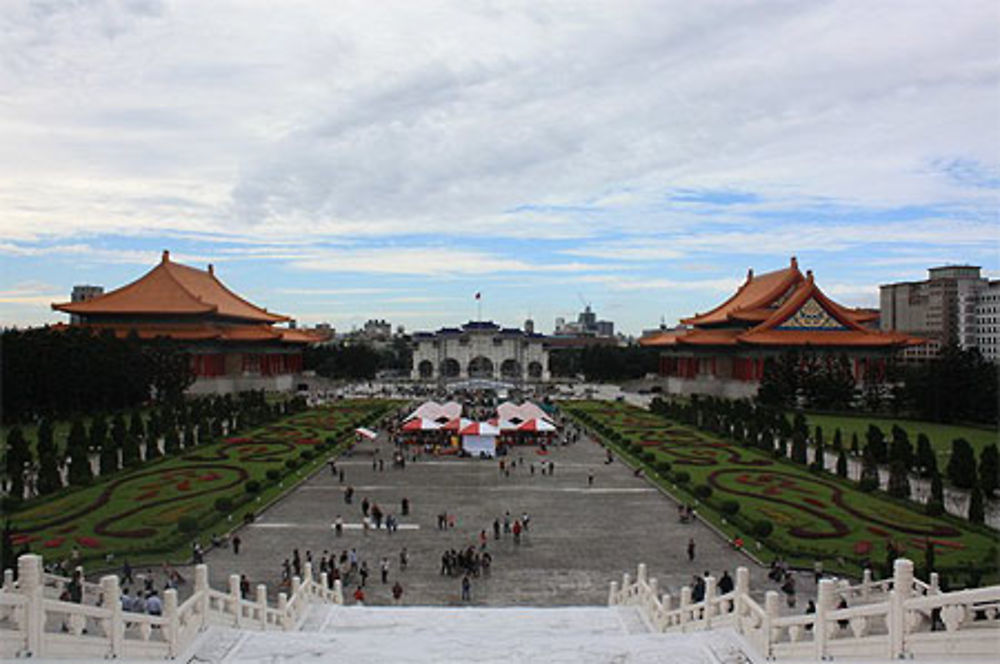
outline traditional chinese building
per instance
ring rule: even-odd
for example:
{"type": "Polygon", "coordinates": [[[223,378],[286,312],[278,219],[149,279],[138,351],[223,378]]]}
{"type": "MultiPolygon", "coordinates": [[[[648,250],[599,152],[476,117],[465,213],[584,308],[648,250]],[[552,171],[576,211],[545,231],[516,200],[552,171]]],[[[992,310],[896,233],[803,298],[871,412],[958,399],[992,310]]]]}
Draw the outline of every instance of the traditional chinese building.
{"type": "Polygon", "coordinates": [[[98,330],[110,330],[122,337],[135,333],[141,339],[167,338],[181,343],[190,356],[191,367],[197,379],[189,391],[197,393],[238,391],[248,389],[288,390],[293,387],[293,375],[302,370],[302,350],[307,344],[323,340],[320,334],[276,325],[291,322],[289,317],[268,311],[249,302],[229,290],[216,276],[212,264],[201,270],[171,261],[168,251],[163,251],[162,262],[137,280],[122,287],[86,300],[52,305],[52,309],[70,314],[74,324],[98,330]]]}
{"type": "Polygon", "coordinates": [[[787,268],[755,276],[752,270],[735,294],[712,310],[682,320],[683,327],[657,332],[640,339],[640,345],[661,348],[660,373],[666,379],[668,392],[676,394],[706,394],[735,398],[754,396],[764,375],[766,360],[792,350],[835,357],[847,356],[851,364],[856,382],[884,375],[886,359],[901,349],[923,341],[903,333],[877,330],[871,326],[878,318],[878,312],[844,307],[828,298],[815,282],[812,272],[801,273],[794,257],[787,268]]]}

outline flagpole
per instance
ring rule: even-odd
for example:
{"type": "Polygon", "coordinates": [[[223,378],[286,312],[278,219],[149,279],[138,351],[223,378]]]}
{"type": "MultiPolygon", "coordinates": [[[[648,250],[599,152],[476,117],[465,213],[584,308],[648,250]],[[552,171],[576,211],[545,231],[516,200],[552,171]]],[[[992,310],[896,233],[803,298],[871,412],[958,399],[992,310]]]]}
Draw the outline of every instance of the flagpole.
{"type": "Polygon", "coordinates": [[[477,303],[478,321],[482,322],[482,304],[481,293],[477,293],[477,303]]]}

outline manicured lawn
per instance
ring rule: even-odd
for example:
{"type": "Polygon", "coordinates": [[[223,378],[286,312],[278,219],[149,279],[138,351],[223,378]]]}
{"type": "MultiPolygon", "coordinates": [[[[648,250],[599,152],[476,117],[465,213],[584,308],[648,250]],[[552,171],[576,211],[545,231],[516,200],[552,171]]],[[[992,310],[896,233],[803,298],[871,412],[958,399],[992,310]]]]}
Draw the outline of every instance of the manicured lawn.
{"type": "MultiPolygon", "coordinates": [[[[647,472],[678,499],[697,504],[698,511],[731,537],[741,536],[754,552],[768,560],[778,554],[808,568],[817,557],[825,560],[825,569],[858,575],[862,559],[869,558],[877,567],[885,561],[888,542],[921,566],[927,541],[934,543],[936,567],[963,583],[973,567],[996,566],[997,534],[949,517],[932,517],[884,495],[859,492],[853,484],[826,473],[814,474],[803,467],[681,425],[654,414],[623,403],[591,402],[570,402],[563,405],[564,411],[583,421],[604,426],[605,432],[620,435],[628,445],[637,444],[653,455],[653,464],[646,464],[647,472]],[[774,529],[765,539],[752,535],[753,523],[767,519],[774,529]],[[732,500],[740,505],[736,517],[722,514],[722,503],[732,500]],[[708,500],[697,500],[692,491],[701,484],[713,490],[708,500]],[[653,471],[658,460],[671,463],[671,471],[657,476],[653,471]],[[690,475],[687,483],[677,481],[679,471],[690,475]],[[758,538],[763,548],[755,551],[758,538]]],[[[617,446],[628,458],[638,462],[638,457],[629,449],[617,446]]]]}
{"type": "Polygon", "coordinates": [[[952,441],[957,438],[964,438],[969,441],[976,452],[977,460],[983,446],[1000,441],[1000,431],[983,428],[943,424],[913,420],[874,417],[862,415],[857,416],[843,415],[807,414],[807,421],[811,432],[817,425],[822,427],[825,441],[829,444],[836,428],[840,428],[845,446],[849,445],[852,433],[857,433],[861,446],[865,445],[865,434],[870,423],[878,426],[889,439],[893,425],[897,425],[906,430],[910,441],[915,447],[918,434],[923,433],[928,436],[938,458],[938,467],[944,470],[950,457],[952,441]]]}
{"type": "Polygon", "coordinates": [[[378,418],[400,402],[369,400],[352,400],[294,415],[216,444],[196,447],[134,471],[122,472],[91,486],[32,504],[8,517],[14,525],[16,546],[26,543],[49,560],[66,559],[75,545],[85,557],[103,559],[106,554],[127,555],[136,563],[146,558],[188,560],[194,534],[182,535],[177,528],[181,517],[194,517],[203,535],[230,530],[248,510],[255,512],[298,482],[335,450],[324,443],[330,437],[340,446],[353,439],[353,428],[378,418]],[[229,498],[234,505],[231,522],[214,507],[219,498],[229,498]],[[253,495],[247,491],[247,483],[253,479],[261,485],[261,491],[253,495]],[[267,479],[268,470],[281,473],[278,480],[267,479]],[[288,460],[294,460],[296,469],[287,468],[288,460]]]}

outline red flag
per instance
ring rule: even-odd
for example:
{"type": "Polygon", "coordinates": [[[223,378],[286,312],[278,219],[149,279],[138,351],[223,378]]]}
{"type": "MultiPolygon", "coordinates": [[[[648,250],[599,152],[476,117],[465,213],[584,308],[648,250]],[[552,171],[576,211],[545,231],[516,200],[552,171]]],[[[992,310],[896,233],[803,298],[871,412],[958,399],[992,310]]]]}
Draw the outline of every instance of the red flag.
{"type": "Polygon", "coordinates": [[[479,292],[478,291],[475,295],[475,299],[478,300],[482,299],[481,298],[481,293],[479,292]]]}

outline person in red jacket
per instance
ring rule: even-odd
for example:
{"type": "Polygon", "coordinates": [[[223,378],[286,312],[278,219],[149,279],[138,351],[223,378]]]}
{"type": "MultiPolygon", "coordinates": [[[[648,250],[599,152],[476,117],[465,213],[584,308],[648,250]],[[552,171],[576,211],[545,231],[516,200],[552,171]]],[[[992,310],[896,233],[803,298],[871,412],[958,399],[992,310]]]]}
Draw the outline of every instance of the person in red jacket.
{"type": "Polygon", "coordinates": [[[359,585],[353,595],[355,602],[359,604],[363,604],[365,599],[365,595],[363,589],[359,585]]]}
{"type": "Polygon", "coordinates": [[[518,520],[514,522],[513,529],[514,543],[520,543],[520,537],[522,529],[521,522],[518,520]]]}

